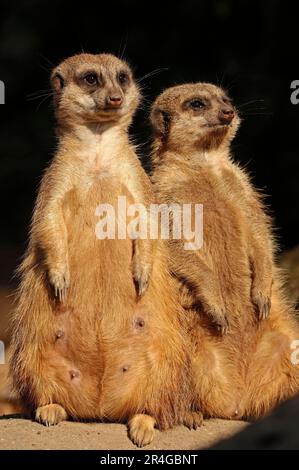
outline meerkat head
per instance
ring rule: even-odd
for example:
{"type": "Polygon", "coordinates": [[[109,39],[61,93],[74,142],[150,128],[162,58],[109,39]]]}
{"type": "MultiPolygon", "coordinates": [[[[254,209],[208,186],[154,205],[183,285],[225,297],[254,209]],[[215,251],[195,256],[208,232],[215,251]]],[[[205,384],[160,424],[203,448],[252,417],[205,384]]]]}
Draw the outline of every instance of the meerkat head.
{"type": "Polygon", "coordinates": [[[237,111],[232,102],[224,90],[214,85],[206,83],[197,83],[176,86],[166,90],[157,98],[152,107],[151,114],[151,120],[154,130],[156,140],[162,144],[167,148],[179,149],[188,151],[217,149],[221,146],[228,146],[235,135],[239,126],[240,122],[237,111]]]}
{"type": "Polygon", "coordinates": [[[60,124],[83,124],[116,122],[128,126],[139,103],[140,94],[131,70],[127,63],[110,54],[79,54],[66,59],[53,70],[51,77],[51,82],[54,93],[54,101],[56,116],[60,124]]]}

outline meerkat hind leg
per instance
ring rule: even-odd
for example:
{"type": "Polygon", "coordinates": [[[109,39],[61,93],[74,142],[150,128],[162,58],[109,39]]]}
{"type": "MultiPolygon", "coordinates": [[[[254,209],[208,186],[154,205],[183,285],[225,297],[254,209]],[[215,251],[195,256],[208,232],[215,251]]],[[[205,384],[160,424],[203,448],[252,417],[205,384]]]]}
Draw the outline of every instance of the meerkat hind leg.
{"type": "Polygon", "coordinates": [[[202,425],[203,421],[203,414],[199,411],[189,411],[185,416],[183,421],[183,425],[187,427],[187,428],[191,430],[193,429],[195,430],[202,425]]]}
{"type": "Polygon", "coordinates": [[[68,417],[66,412],[63,407],[57,404],[50,404],[37,408],[37,409],[35,413],[35,420],[40,423],[46,426],[50,426],[55,425],[62,421],[67,420],[68,417]]]}
{"type": "Polygon", "coordinates": [[[133,443],[139,447],[145,446],[151,443],[154,437],[154,429],[156,422],[154,418],[148,415],[144,414],[135,414],[130,420],[128,424],[128,434],[133,443]]]}

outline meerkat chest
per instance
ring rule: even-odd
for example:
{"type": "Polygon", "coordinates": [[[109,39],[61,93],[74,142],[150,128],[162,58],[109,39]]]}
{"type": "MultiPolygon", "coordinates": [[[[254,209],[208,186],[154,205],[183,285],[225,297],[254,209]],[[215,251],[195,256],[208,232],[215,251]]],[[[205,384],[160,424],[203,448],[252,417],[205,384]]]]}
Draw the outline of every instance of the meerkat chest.
{"type": "Polygon", "coordinates": [[[220,203],[221,206],[226,203],[230,204],[234,198],[234,194],[236,189],[236,177],[225,157],[223,158],[216,153],[210,152],[208,153],[204,153],[200,158],[198,170],[196,173],[198,181],[198,187],[200,191],[202,191],[208,201],[212,202],[216,206],[220,203]]]}
{"type": "Polygon", "coordinates": [[[103,178],[120,178],[122,173],[122,169],[125,163],[125,155],[127,150],[125,145],[121,140],[117,132],[110,130],[101,135],[89,135],[87,139],[86,137],[85,144],[82,149],[81,157],[83,157],[84,163],[84,170],[81,175],[81,180],[83,184],[91,185],[97,182],[103,178]]]}
{"type": "Polygon", "coordinates": [[[225,165],[218,156],[218,155],[211,152],[204,152],[200,157],[199,162],[200,166],[200,170],[201,170],[203,174],[209,175],[210,178],[217,179],[221,179],[222,178],[225,165]]]}

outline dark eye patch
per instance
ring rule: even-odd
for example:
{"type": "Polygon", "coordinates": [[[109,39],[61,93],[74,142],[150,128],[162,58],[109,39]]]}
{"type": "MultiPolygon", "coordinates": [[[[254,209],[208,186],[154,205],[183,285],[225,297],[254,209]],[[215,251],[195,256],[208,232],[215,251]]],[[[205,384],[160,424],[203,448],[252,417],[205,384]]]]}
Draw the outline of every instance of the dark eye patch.
{"type": "Polygon", "coordinates": [[[199,97],[195,97],[195,98],[187,100],[183,105],[183,108],[186,109],[199,110],[204,108],[208,105],[207,104],[206,100],[199,97]]]}
{"type": "Polygon", "coordinates": [[[197,99],[193,100],[189,103],[189,105],[190,107],[194,109],[200,109],[204,107],[205,107],[205,103],[201,100],[197,99]]]}
{"type": "Polygon", "coordinates": [[[80,78],[86,84],[90,86],[95,86],[99,85],[100,81],[100,79],[98,75],[95,71],[89,71],[84,73],[83,73],[80,78]]]}
{"type": "Polygon", "coordinates": [[[128,72],[127,73],[124,69],[123,71],[120,71],[117,76],[117,79],[120,85],[123,86],[127,85],[129,83],[130,79],[128,72]]]}

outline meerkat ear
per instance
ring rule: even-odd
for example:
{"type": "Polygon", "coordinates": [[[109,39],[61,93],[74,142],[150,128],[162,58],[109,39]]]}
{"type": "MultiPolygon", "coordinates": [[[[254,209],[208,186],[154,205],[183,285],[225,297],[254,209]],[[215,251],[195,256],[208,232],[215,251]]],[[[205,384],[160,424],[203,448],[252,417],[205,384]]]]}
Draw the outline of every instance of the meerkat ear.
{"type": "Polygon", "coordinates": [[[169,131],[171,122],[171,115],[170,113],[159,108],[154,108],[151,114],[151,122],[156,133],[164,137],[164,139],[167,135],[169,131]]]}
{"type": "Polygon", "coordinates": [[[63,89],[64,85],[64,78],[61,73],[57,72],[54,71],[51,77],[51,84],[54,91],[59,92],[63,89]]]}

